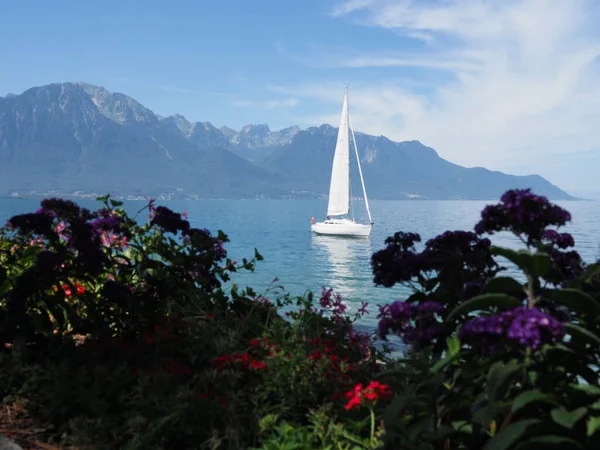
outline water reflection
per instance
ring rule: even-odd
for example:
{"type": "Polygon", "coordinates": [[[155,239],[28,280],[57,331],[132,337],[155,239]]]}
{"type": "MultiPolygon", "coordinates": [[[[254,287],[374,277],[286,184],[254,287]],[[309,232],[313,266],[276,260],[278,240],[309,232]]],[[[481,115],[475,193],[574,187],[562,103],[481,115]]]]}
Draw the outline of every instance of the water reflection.
{"type": "Polygon", "coordinates": [[[313,235],[311,244],[316,258],[323,273],[321,278],[325,281],[327,287],[331,287],[349,301],[364,299],[365,289],[370,278],[370,269],[369,262],[372,251],[372,245],[369,239],[356,239],[331,236],[313,235]]]}

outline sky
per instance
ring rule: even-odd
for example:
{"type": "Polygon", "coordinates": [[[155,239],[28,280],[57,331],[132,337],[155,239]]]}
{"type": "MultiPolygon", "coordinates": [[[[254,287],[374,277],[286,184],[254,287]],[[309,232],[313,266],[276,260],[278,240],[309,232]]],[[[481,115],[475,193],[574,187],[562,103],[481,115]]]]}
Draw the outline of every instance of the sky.
{"type": "Polygon", "coordinates": [[[127,94],[162,116],[180,113],[191,121],[205,121],[238,129],[247,124],[267,123],[273,130],[292,125],[306,127],[328,123],[337,126],[345,86],[349,84],[351,115],[355,130],[399,140],[417,140],[437,150],[441,157],[468,167],[481,166],[516,174],[539,174],[572,193],[600,198],[600,26],[600,3],[596,0],[258,0],[135,1],[5,0],[0,3],[0,95],[22,92],[30,87],[65,81],[83,81],[127,94]]]}

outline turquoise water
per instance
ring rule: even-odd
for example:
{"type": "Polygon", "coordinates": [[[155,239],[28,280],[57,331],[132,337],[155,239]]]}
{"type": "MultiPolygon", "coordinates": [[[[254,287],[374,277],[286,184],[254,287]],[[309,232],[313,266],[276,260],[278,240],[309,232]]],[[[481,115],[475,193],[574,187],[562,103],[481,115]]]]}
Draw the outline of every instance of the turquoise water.
{"type": "MultiPolygon", "coordinates": [[[[369,239],[354,239],[317,236],[310,233],[310,216],[319,220],[324,219],[327,203],[319,200],[198,200],[157,202],[179,212],[187,210],[192,225],[215,231],[221,228],[232,240],[227,246],[230,257],[240,260],[244,257],[251,258],[255,246],[265,259],[257,265],[256,272],[249,274],[238,274],[236,280],[239,284],[252,286],[257,291],[266,290],[276,276],[277,283],[293,294],[300,295],[309,290],[320,292],[322,286],[332,287],[344,297],[352,312],[361,300],[373,305],[404,298],[406,292],[400,286],[388,289],[373,285],[370,263],[372,253],[384,247],[385,238],[397,231],[410,231],[420,233],[424,241],[446,230],[471,230],[476,222],[483,207],[490,202],[468,201],[372,201],[371,208],[375,225],[369,239]]],[[[600,258],[600,234],[597,228],[600,223],[600,202],[560,202],[571,213],[574,221],[564,230],[572,233],[576,241],[576,248],[588,263],[600,258]]],[[[4,223],[12,215],[36,210],[40,201],[26,200],[0,200],[0,223],[4,223]]],[[[493,236],[494,243],[514,247],[518,243],[508,235],[493,236]]],[[[366,326],[374,326],[377,309],[372,306],[364,322],[366,326]]],[[[145,202],[131,201],[124,206],[133,213],[144,207],[145,202]]],[[[80,201],[83,206],[95,208],[98,203],[94,201],[80,201]]]]}

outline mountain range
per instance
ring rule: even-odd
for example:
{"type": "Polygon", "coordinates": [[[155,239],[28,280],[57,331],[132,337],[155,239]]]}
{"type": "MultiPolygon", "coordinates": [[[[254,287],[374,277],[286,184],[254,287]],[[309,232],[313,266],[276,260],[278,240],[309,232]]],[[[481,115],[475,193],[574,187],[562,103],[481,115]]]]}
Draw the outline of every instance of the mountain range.
{"type": "MultiPolygon", "coordinates": [[[[161,117],[132,98],[120,93],[112,93],[104,88],[84,83],[62,83],[30,88],[19,95],[0,96],[0,196],[77,195],[110,193],[119,196],[153,196],[177,198],[316,198],[327,196],[337,129],[327,124],[302,130],[295,126],[272,132],[267,125],[248,125],[239,130],[226,127],[217,128],[208,122],[190,122],[180,115],[161,117]]],[[[369,197],[383,199],[496,199],[509,188],[531,188],[537,193],[555,200],[574,198],[539,175],[514,176],[481,168],[465,168],[441,158],[435,150],[416,141],[395,142],[385,137],[356,133],[357,145],[369,197]]]]}

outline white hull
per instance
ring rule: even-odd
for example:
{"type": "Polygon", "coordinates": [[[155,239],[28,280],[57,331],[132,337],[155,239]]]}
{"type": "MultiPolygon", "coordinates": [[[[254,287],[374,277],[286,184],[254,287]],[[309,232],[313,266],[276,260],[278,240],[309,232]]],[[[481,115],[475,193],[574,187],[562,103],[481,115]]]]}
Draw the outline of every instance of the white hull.
{"type": "Polygon", "coordinates": [[[333,221],[319,222],[311,225],[311,231],[317,234],[324,235],[349,236],[356,237],[369,237],[373,225],[359,224],[349,220],[341,220],[339,221],[333,221]]]}

